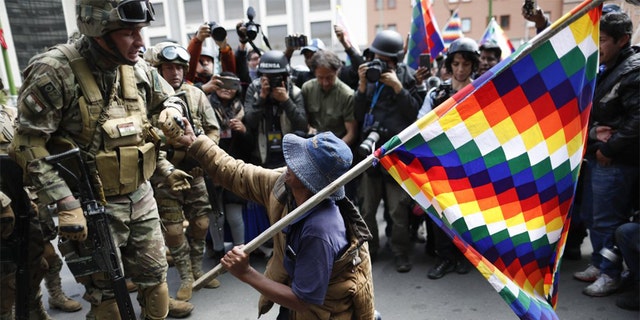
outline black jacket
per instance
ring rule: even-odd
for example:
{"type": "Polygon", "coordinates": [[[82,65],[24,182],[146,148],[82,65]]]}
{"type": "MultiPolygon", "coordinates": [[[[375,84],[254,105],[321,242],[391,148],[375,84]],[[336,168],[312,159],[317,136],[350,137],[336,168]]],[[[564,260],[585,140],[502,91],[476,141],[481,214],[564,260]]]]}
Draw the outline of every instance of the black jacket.
{"type": "Polygon", "coordinates": [[[593,100],[593,105],[589,122],[590,134],[587,146],[586,157],[593,157],[598,149],[605,156],[612,159],[614,163],[619,163],[636,166],[640,164],[640,142],[639,138],[640,128],[640,53],[636,53],[632,48],[625,48],[621,52],[616,65],[603,73],[598,78],[593,100]],[[615,131],[607,143],[596,140],[594,131],[596,126],[609,126],[615,131]]]}
{"type": "MultiPolygon", "coordinates": [[[[379,131],[380,135],[380,141],[375,145],[380,146],[395,135],[417,120],[417,115],[423,101],[417,90],[414,75],[416,71],[404,64],[399,63],[396,70],[397,77],[403,85],[403,88],[399,94],[395,94],[394,90],[388,86],[383,87],[378,100],[373,109],[373,114],[375,119],[380,125],[379,131]]],[[[355,117],[361,125],[364,120],[365,114],[369,112],[370,108],[376,88],[376,84],[368,83],[365,95],[356,90],[355,97],[355,117]]],[[[368,132],[362,132],[363,136],[360,138],[365,138],[368,132]]]]}

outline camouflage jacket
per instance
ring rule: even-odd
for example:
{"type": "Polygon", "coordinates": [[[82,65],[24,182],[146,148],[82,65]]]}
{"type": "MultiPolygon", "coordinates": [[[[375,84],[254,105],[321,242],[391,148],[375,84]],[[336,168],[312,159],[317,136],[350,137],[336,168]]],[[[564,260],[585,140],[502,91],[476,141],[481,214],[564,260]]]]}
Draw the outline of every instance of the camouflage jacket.
{"type": "MultiPolygon", "coordinates": [[[[33,57],[24,72],[24,82],[18,97],[18,117],[16,121],[15,134],[10,153],[25,170],[29,172],[33,186],[39,190],[39,197],[45,203],[51,203],[71,195],[69,186],[50,165],[38,160],[57,151],[52,149],[51,142],[54,138],[60,138],[70,143],[70,147],[78,147],[80,138],[104,139],[97,135],[88,137],[82,136],[83,126],[80,101],[85,95],[67,57],[61,50],[56,47],[33,57]]],[[[123,89],[118,81],[122,73],[116,64],[107,57],[101,55],[100,50],[90,48],[97,45],[84,36],[75,43],[75,47],[84,58],[102,96],[105,105],[124,96],[123,89]]],[[[158,75],[157,71],[141,59],[133,67],[139,100],[145,105],[139,107],[149,114],[158,113],[164,108],[163,102],[174,93],[170,85],[158,75]]]]}

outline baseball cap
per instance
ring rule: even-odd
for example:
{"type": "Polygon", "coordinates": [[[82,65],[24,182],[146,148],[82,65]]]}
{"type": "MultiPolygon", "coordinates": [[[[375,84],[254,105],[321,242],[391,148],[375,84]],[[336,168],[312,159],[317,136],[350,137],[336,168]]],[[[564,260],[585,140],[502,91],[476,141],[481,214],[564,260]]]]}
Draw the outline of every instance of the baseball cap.
{"type": "Polygon", "coordinates": [[[304,54],[306,49],[307,50],[313,52],[315,52],[319,50],[323,50],[325,49],[325,45],[323,41],[322,40],[318,38],[314,38],[309,45],[304,47],[301,49],[301,53],[304,54]]]}

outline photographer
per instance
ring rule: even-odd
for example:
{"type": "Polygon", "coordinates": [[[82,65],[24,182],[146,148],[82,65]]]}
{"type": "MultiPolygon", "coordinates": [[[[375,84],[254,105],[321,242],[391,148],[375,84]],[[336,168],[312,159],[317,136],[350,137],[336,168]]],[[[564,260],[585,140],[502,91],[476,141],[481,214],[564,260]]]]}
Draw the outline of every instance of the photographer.
{"type": "Polygon", "coordinates": [[[251,162],[267,168],[274,168],[285,166],[282,150],[282,137],[287,133],[298,132],[305,133],[307,129],[307,120],[301,90],[289,80],[289,65],[286,57],[282,51],[268,51],[261,57],[258,69],[259,78],[253,81],[248,87],[244,102],[245,112],[245,123],[249,132],[253,135],[257,144],[253,149],[251,156],[251,162]]]}
{"type": "Polygon", "coordinates": [[[200,25],[196,34],[190,41],[187,50],[191,57],[188,70],[185,75],[185,79],[191,82],[197,87],[201,89],[207,94],[213,93],[217,88],[214,81],[211,81],[213,74],[216,55],[214,49],[209,47],[203,47],[204,42],[209,36],[219,38],[214,40],[219,48],[219,53],[218,58],[220,59],[222,71],[236,72],[236,61],[233,51],[226,41],[226,29],[224,33],[218,32],[220,27],[215,22],[209,23],[206,22],[200,25]],[[212,27],[217,30],[212,34],[212,27]]]}
{"type": "MultiPolygon", "coordinates": [[[[373,131],[378,137],[378,141],[369,137],[367,141],[376,143],[369,150],[377,148],[416,120],[417,113],[422,101],[416,89],[413,69],[399,62],[404,55],[402,35],[394,31],[386,30],[378,33],[369,49],[375,54],[373,61],[363,64],[358,68],[359,82],[355,95],[355,108],[356,118],[363,123],[362,135],[367,138],[373,131]]],[[[379,203],[383,196],[393,222],[393,230],[391,240],[391,248],[395,257],[396,268],[397,272],[407,272],[412,268],[408,255],[411,245],[409,236],[407,207],[411,199],[393,179],[379,166],[368,171],[362,178],[362,187],[363,197],[362,210],[363,216],[374,237],[370,243],[372,259],[376,257],[379,243],[376,214],[379,203]]]]}
{"type": "Polygon", "coordinates": [[[311,60],[315,53],[325,49],[325,44],[321,39],[317,38],[312,39],[312,41],[306,45],[307,39],[305,35],[300,35],[296,36],[292,35],[285,38],[286,47],[285,54],[290,62],[294,50],[300,49],[300,54],[304,56],[305,64],[309,70],[307,70],[302,67],[292,67],[291,74],[291,78],[294,84],[300,88],[301,88],[304,83],[314,78],[315,76],[311,70],[311,60]],[[299,45],[303,43],[303,47],[299,45]]]}
{"type": "Polygon", "coordinates": [[[480,55],[477,43],[473,40],[469,38],[460,38],[451,43],[444,64],[447,73],[451,75],[451,78],[443,81],[439,86],[430,90],[418,114],[418,118],[422,117],[468,84],[472,82],[472,76],[480,68],[480,55]]]}
{"type": "MultiPolygon", "coordinates": [[[[446,80],[436,88],[430,90],[420,111],[418,117],[421,117],[446,100],[461,89],[472,82],[472,74],[478,70],[480,63],[480,55],[477,43],[473,40],[469,38],[460,38],[451,43],[446,57],[444,63],[446,70],[451,75],[450,79],[446,80]]],[[[455,271],[459,274],[465,274],[469,272],[469,265],[466,260],[443,231],[438,228],[434,228],[435,248],[441,261],[428,272],[428,278],[433,279],[437,279],[441,278],[448,273],[455,271]]]]}

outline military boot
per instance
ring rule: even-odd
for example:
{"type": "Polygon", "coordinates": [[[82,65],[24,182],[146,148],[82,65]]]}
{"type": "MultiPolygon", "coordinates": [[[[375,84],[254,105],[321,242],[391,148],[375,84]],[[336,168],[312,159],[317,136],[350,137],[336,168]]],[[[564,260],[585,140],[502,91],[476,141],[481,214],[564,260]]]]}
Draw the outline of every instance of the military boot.
{"type": "MultiPolygon", "coordinates": [[[[200,241],[196,240],[190,240],[191,251],[190,255],[191,259],[191,263],[193,274],[194,279],[198,279],[204,275],[202,268],[202,266],[204,255],[205,240],[200,241]]],[[[220,281],[216,279],[213,279],[204,285],[205,288],[217,288],[221,285],[220,281]]]]}
{"type": "Polygon", "coordinates": [[[179,274],[181,280],[181,284],[176,294],[176,299],[183,301],[187,301],[191,299],[192,295],[192,289],[194,278],[193,278],[191,261],[189,257],[189,248],[186,242],[184,242],[177,247],[171,247],[170,249],[174,258],[175,266],[179,274]]]}
{"type": "Polygon", "coordinates": [[[110,300],[102,301],[99,305],[91,304],[91,308],[89,312],[86,316],[86,319],[97,320],[107,320],[120,319],[120,314],[115,299],[108,299],[110,300]]]}
{"type": "Polygon", "coordinates": [[[50,266],[44,276],[45,284],[49,294],[49,307],[53,309],[58,309],[65,312],[75,312],[82,309],[81,303],[66,296],[62,290],[61,285],[60,271],[62,267],[62,262],[60,259],[56,259],[50,266]]]}
{"type": "Polygon", "coordinates": [[[184,301],[177,300],[170,297],[169,304],[169,311],[168,316],[174,318],[183,318],[189,316],[194,309],[194,305],[188,302],[184,301]]]}
{"type": "Polygon", "coordinates": [[[138,287],[131,279],[127,278],[126,281],[126,287],[128,292],[136,292],[138,291],[138,287]]]}
{"type": "Polygon", "coordinates": [[[40,299],[40,301],[34,305],[35,304],[30,304],[29,308],[28,319],[31,320],[53,320],[48,314],[45,309],[40,299]]]}

